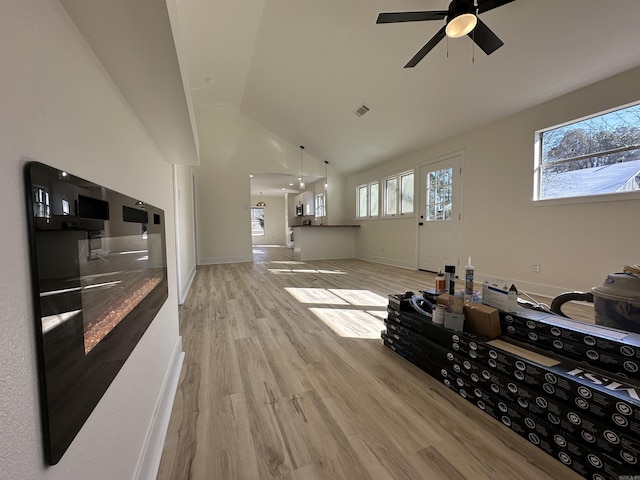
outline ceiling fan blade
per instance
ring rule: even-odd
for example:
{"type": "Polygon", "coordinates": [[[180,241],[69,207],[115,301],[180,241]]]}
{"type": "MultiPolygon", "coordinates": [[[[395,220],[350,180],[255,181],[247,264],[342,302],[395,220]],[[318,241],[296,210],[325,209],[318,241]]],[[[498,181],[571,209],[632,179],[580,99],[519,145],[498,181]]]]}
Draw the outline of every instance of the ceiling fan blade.
{"type": "Polygon", "coordinates": [[[477,5],[478,3],[478,14],[480,14],[490,10],[504,5],[512,2],[516,0],[478,0],[477,5]]]}
{"type": "Polygon", "coordinates": [[[476,27],[467,35],[488,55],[489,55],[499,48],[504,45],[504,44],[497,35],[478,18],[476,27]]]}
{"type": "Polygon", "coordinates": [[[411,12],[402,12],[380,13],[376,22],[378,24],[388,23],[409,22],[435,20],[441,20],[445,18],[448,12],[447,11],[433,11],[411,12]]]}
{"type": "Polygon", "coordinates": [[[428,43],[424,45],[420,51],[403,67],[405,68],[413,68],[445,37],[445,26],[443,26],[429,41],[428,43]]]}

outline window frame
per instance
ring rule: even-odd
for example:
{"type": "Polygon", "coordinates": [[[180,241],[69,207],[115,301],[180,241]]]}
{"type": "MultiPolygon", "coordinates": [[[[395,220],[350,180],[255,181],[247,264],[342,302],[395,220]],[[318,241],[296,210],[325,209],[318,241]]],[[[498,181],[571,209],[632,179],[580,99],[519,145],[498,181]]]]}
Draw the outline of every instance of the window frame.
{"type": "Polygon", "coordinates": [[[326,217],[326,216],[325,192],[321,192],[314,195],[314,204],[315,218],[317,219],[326,217]]]}
{"type": "Polygon", "coordinates": [[[356,187],[356,220],[368,220],[378,218],[380,215],[380,183],[378,180],[361,184],[356,187]],[[366,196],[365,200],[366,206],[364,214],[361,210],[361,192],[364,188],[366,192],[366,196]],[[372,199],[376,198],[376,214],[371,214],[372,199]],[[374,196],[371,194],[372,190],[374,186],[377,191],[374,196]]]}
{"type": "Polygon", "coordinates": [[[383,208],[382,216],[385,218],[411,217],[415,216],[415,184],[416,178],[415,173],[415,169],[410,169],[384,178],[382,182],[383,188],[383,200],[382,204],[383,208]],[[411,175],[412,179],[411,183],[412,187],[411,211],[403,212],[403,198],[406,196],[403,188],[403,178],[411,175]],[[389,194],[387,188],[388,182],[395,181],[396,185],[395,200],[393,201],[395,211],[390,214],[388,208],[389,204],[389,194]]]}
{"type": "MultiPolygon", "coordinates": [[[[545,205],[617,201],[631,199],[640,199],[640,190],[617,191],[558,197],[541,197],[543,185],[543,170],[552,166],[588,158],[600,157],[617,153],[622,149],[614,148],[608,150],[565,158],[551,164],[543,164],[544,135],[556,130],[591,119],[604,116],[610,113],[640,106],[640,100],[623,105],[615,107],[549,127],[534,131],[534,160],[532,200],[534,205],[545,205]]],[[[637,123],[631,125],[640,128],[640,118],[637,123]]],[[[632,146],[621,150],[635,150],[632,146]]]]}
{"type": "Polygon", "coordinates": [[[252,237],[264,237],[266,234],[266,214],[264,207],[251,206],[250,209],[250,219],[252,224],[254,220],[259,221],[260,217],[254,217],[254,212],[262,211],[262,233],[253,233],[253,228],[251,229],[251,233],[252,237]]]}

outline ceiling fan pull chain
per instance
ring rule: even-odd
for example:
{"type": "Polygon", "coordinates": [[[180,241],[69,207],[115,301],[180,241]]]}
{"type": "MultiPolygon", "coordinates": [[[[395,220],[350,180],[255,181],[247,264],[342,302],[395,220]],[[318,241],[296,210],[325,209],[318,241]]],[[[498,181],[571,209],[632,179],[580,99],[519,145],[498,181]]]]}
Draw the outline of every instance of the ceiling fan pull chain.
{"type": "Polygon", "coordinates": [[[475,62],[475,28],[472,32],[473,39],[472,44],[472,64],[476,63],[475,62]]]}

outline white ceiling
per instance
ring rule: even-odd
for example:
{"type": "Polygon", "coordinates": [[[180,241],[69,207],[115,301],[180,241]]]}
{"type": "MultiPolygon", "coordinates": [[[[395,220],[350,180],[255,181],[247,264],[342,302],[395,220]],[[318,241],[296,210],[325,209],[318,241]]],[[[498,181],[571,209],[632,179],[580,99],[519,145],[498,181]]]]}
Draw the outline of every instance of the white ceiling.
{"type": "MultiPolygon", "coordinates": [[[[273,173],[254,173],[250,180],[251,194],[257,196],[282,196],[286,193],[295,195],[302,192],[299,188],[299,176],[273,173]]],[[[307,187],[311,185],[319,180],[323,180],[323,177],[311,176],[304,176],[304,182],[307,187]]]]}
{"type": "MultiPolygon", "coordinates": [[[[184,112],[204,108],[221,108],[237,110],[294,145],[304,145],[311,156],[330,161],[333,169],[347,175],[398,157],[640,65],[640,0],[517,0],[481,15],[481,19],[504,41],[504,46],[488,57],[467,38],[444,40],[414,69],[402,68],[444,23],[437,21],[376,25],[377,13],[388,11],[446,10],[448,0],[127,0],[61,0],[118,86],[130,83],[123,93],[135,109],[148,95],[151,83],[164,81],[163,66],[171,64],[177,69],[176,51],[162,42],[149,42],[148,35],[157,35],[157,24],[166,30],[168,22],[155,12],[159,4],[168,10],[187,92],[174,86],[176,73],[169,75],[180,115],[141,115],[142,121],[160,146],[167,141],[165,133],[189,126],[184,112]],[[133,68],[132,57],[157,75],[146,78],[133,68]],[[372,110],[360,119],[352,112],[364,103],[372,110]],[[98,21],[111,26],[109,36],[98,21]],[[168,62],[157,61],[162,54],[170,57],[168,62]],[[121,54],[136,49],[136,57],[121,54]],[[154,14],[143,16],[145,7],[154,14]],[[105,13],[105,4],[115,6],[105,13]]],[[[157,91],[155,102],[171,99],[171,94],[157,91]]],[[[193,158],[193,149],[186,145],[187,157],[193,158]]]]}
{"type": "Polygon", "coordinates": [[[504,41],[504,46],[488,57],[467,38],[444,40],[414,69],[402,68],[444,23],[437,21],[376,25],[377,13],[388,11],[446,10],[448,0],[242,0],[177,0],[180,25],[194,106],[234,108],[295,145],[304,144],[310,154],[329,161],[342,173],[349,174],[417,150],[444,139],[543,102],[640,64],[640,0],[518,0],[480,15],[482,20],[504,41]],[[352,112],[364,102],[372,110],[360,119],[352,112]]]}

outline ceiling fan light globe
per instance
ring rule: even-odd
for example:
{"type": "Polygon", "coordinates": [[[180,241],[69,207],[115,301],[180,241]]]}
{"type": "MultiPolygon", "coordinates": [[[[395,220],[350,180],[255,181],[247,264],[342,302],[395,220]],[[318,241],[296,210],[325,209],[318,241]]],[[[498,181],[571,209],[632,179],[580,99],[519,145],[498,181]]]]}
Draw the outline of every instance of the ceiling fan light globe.
{"type": "Polygon", "coordinates": [[[465,13],[467,14],[462,14],[452,19],[447,25],[445,31],[447,36],[451,38],[458,38],[468,34],[470,32],[476,27],[477,23],[477,17],[472,13],[465,13]]]}

